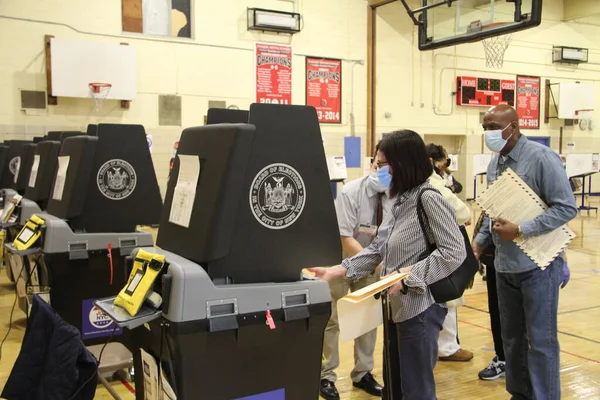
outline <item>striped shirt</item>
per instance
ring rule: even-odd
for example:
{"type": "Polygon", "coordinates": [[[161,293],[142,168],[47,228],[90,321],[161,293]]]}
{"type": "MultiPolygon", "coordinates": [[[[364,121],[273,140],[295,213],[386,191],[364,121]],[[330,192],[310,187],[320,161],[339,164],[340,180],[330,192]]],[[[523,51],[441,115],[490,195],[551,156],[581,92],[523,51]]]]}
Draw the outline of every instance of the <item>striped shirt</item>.
{"type": "Polygon", "coordinates": [[[437,249],[426,258],[419,261],[428,251],[428,246],[418,220],[417,209],[417,195],[421,188],[434,188],[428,182],[400,196],[380,228],[377,239],[355,256],[344,260],[342,264],[347,270],[346,276],[353,280],[359,279],[371,273],[383,260],[382,277],[404,267],[413,266],[410,276],[404,282],[409,289],[406,295],[398,292],[390,297],[393,322],[406,321],[420,314],[435,303],[428,286],[446,277],[456,270],[467,257],[463,237],[456,222],[455,211],[448,201],[438,192],[428,191],[422,194],[422,202],[429,225],[429,238],[436,243],[437,249]]]}

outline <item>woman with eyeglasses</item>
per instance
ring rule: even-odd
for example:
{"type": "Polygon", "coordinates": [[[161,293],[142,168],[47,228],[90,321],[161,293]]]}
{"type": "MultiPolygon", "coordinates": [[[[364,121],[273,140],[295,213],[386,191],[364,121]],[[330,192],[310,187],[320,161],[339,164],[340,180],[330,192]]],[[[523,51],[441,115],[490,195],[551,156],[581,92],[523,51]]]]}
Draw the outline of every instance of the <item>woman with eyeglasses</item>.
{"type": "Polygon", "coordinates": [[[408,129],[388,134],[380,144],[377,175],[380,182],[388,188],[394,200],[392,211],[380,227],[377,239],[355,256],[344,260],[341,265],[329,268],[311,268],[317,277],[327,281],[343,276],[353,279],[360,279],[375,270],[379,264],[383,263],[381,275],[389,275],[396,272],[410,272],[409,276],[388,289],[387,294],[391,311],[385,325],[386,333],[384,372],[386,378],[383,398],[389,400],[436,400],[436,391],[433,370],[438,359],[438,337],[448,310],[444,304],[436,304],[428,286],[452,274],[465,261],[466,253],[463,237],[456,222],[455,210],[450,204],[428,181],[433,172],[433,167],[426,150],[425,144],[418,134],[408,129]],[[420,197],[426,222],[424,232],[419,221],[417,206],[420,197]],[[430,243],[435,243],[436,249],[430,253],[430,243]]]}

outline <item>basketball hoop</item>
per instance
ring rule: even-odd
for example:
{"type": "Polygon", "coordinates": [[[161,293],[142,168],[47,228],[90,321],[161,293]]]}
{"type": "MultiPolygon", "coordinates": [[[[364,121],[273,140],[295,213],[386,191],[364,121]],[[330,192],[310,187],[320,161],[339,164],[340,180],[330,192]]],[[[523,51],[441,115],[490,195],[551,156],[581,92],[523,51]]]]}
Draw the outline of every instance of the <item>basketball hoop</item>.
{"type": "Polygon", "coordinates": [[[107,96],[111,89],[112,84],[108,83],[89,83],[90,96],[94,103],[94,109],[97,110],[99,109],[102,102],[107,96]]]}
{"type": "Polygon", "coordinates": [[[592,131],[596,129],[596,123],[594,119],[594,109],[582,109],[580,110],[575,110],[575,119],[579,120],[578,124],[580,129],[584,131],[588,130],[592,131]]]}
{"type": "MultiPolygon", "coordinates": [[[[486,60],[486,67],[494,69],[500,69],[503,67],[504,57],[506,51],[513,37],[512,33],[496,36],[495,36],[482,40],[485,52],[486,60]]],[[[479,20],[470,23],[467,29],[468,33],[480,32],[484,30],[488,30],[495,27],[505,25],[505,23],[494,23],[485,25],[479,20]]]]}

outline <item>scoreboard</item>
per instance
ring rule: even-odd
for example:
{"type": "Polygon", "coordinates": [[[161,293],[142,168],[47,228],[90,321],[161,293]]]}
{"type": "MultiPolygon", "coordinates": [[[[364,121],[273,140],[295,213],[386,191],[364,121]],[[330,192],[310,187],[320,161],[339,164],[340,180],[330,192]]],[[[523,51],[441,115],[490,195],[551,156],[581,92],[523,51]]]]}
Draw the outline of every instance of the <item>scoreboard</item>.
{"type": "Polygon", "coordinates": [[[457,79],[457,105],[468,106],[477,106],[490,107],[502,104],[506,104],[514,106],[515,100],[515,80],[510,80],[483,78],[460,76],[457,79]]]}

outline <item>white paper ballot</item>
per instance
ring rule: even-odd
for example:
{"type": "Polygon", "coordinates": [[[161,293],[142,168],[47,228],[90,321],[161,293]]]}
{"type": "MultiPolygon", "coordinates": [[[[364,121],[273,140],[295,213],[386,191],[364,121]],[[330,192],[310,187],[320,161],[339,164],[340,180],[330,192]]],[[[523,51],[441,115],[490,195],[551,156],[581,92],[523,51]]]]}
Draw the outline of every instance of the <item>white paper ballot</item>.
{"type": "Polygon", "coordinates": [[[11,198],[5,200],[5,205],[3,211],[2,209],[2,214],[1,218],[2,222],[7,223],[8,223],[11,216],[12,216],[13,212],[17,205],[19,205],[20,201],[22,200],[22,196],[21,196],[17,194],[11,198]]]}
{"type": "Polygon", "coordinates": [[[196,190],[200,173],[200,160],[198,156],[194,155],[184,155],[178,154],[179,162],[179,173],[177,183],[174,190],[173,199],[169,218],[169,222],[188,228],[190,222],[196,194],[196,190]]]}
{"type": "Polygon", "coordinates": [[[40,160],[40,155],[34,155],[34,159],[29,179],[28,187],[35,187],[35,183],[36,183],[39,166],[40,160]]]}
{"type": "Polygon", "coordinates": [[[338,320],[340,332],[340,339],[342,343],[349,342],[378,327],[383,321],[382,305],[381,300],[376,300],[374,296],[371,296],[359,302],[355,302],[345,298],[338,300],[337,304],[338,320]]]}
{"type": "Polygon", "coordinates": [[[177,399],[171,386],[165,376],[164,371],[161,367],[160,374],[155,358],[151,355],[140,348],[143,373],[144,389],[144,400],[175,400],[177,399]]]}
{"type": "Polygon", "coordinates": [[[158,372],[156,362],[153,356],[149,354],[142,349],[140,349],[141,357],[141,361],[143,373],[143,380],[144,400],[158,400],[158,372]]]}
{"type": "Polygon", "coordinates": [[[58,156],[58,168],[54,184],[52,199],[54,200],[61,201],[63,195],[67,172],[70,160],[70,156],[58,156]]]}
{"type": "MultiPolygon", "coordinates": [[[[509,168],[488,188],[475,200],[491,218],[502,218],[518,225],[535,218],[545,212],[548,208],[539,196],[513,171],[509,168]]],[[[546,268],[561,252],[565,250],[576,235],[566,224],[548,233],[528,238],[518,238],[513,240],[525,254],[542,269],[546,268]]]]}

